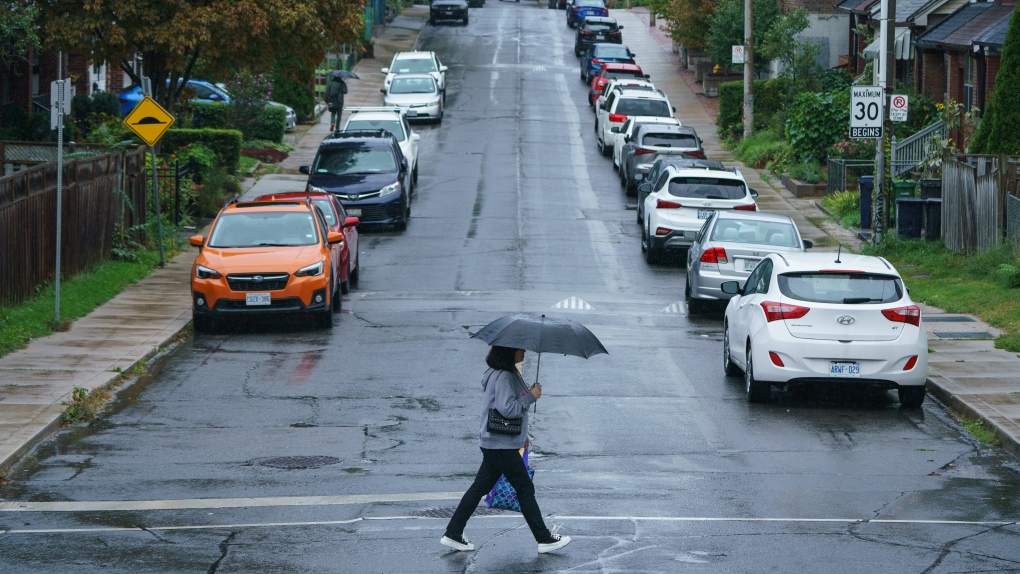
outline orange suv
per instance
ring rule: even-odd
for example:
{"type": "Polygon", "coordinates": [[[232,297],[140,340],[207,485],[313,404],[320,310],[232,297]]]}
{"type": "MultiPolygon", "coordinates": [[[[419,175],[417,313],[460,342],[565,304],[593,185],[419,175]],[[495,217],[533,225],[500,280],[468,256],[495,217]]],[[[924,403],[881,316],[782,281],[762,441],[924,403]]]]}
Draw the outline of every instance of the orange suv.
{"type": "Polygon", "coordinates": [[[332,327],[333,312],[341,309],[340,282],[337,250],[342,248],[344,235],[330,230],[321,210],[310,201],[278,202],[233,202],[224,207],[216,217],[207,238],[197,235],[190,238],[190,243],[200,248],[191,276],[193,299],[193,323],[196,331],[209,331],[220,317],[243,314],[310,313],[315,315],[318,327],[332,327]]]}

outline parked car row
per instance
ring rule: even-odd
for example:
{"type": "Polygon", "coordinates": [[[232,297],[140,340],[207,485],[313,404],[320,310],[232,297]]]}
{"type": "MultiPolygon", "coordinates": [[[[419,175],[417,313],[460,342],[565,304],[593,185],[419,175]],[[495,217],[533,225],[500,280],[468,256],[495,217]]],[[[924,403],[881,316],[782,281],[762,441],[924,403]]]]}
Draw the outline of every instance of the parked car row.
{"type": "Polygon", "coordinates": [[[484,0],[430,0],[429,21],[429,25],[435,25],[442,20],[452,20],[461,21],[465,26],[469,24],[469,7],[480,7],[484,5],[484,0]]]}
{"type": "MultiPolygon", "coordinates": [[[[185,92],[190,95],[189,100],[197,102],[224,103],[231,103],[231,97],[226,89],[225,84],[219,83],[213,83],[201,80],[188,80],[185,87],[185,92]]],[[[143,98],[141,87],[136,85],[121,92],[117,95],[120,105],[120,114],[126,117],[143,98]]],[[[289,131],[296,127],[297,117],[294,108],[272,100],[265,102],[269,105],[283,107],[286,111],[286,118],[285,129],[289,131]]]]}
{"type": "Polygon", "coordinates": [[[754,402],[769,401],[772,386],[796,387],[821,383],[862,384],[897,390],[903,407],[918,407],[924,402],[927,367],[927,342],[919,308],[911,300],[896,269],[885,258],[835,253],[805,253],[814,244],[803,238],[793,219],[785,214],[758,212],[757,191],[749,188],[740,170],[706,158],[700,136],[678,119],[667,95],[653,85],[623,41],[620,25],[602,8],[602,0],[578,0],[566,6],[568,26],[577,28],[573,52],[580,58],[580,77],[588,86],[588,103],[595,111],[595,143],[602,155],[611,157],[625,195],[637,195],[637,222],[641,229],[641,250],[648,264],[659,263],[671,251],[686,264],[684,295],[689,314],[702,314],[717,303],[728,302],[724,315],[723,368],[727,376],[743,375],[747,400],[754,402]]]}

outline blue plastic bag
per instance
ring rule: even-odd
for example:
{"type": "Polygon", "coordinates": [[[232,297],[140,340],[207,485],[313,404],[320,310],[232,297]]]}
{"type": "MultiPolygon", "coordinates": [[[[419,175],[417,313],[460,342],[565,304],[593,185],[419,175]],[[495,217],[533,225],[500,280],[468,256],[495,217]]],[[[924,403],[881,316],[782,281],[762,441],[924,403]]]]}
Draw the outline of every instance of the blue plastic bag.
{"type": "MultiPolygon", "coordinates": [[[[486,505],[490,508],[505,509],[520,512],[520,507],[516,491],[502,474],[496,484],[490,492],[484,499],[486,505]]],[[[520,449],[530,480],[534,478],[534,471],[528,464],[528,448],[520,449]]]]}

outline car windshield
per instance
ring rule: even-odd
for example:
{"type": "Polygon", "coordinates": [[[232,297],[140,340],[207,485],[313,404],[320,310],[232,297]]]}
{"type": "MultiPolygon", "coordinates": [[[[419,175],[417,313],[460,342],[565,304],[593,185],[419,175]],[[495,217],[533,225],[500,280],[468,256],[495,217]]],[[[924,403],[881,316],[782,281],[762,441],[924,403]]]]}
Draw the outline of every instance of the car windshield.
{"type": "Polygon", "coordinates": [[[395,77],[390,86],[389,93],[394,94],[420,94],[435,93],[435,81],[430,77],[424,78],[407,78],[395,77]]]}
{"type": "Polygon", "coordinates": [[[328,225],[332,227],[337,224],[336,216],[332,203],[327,199],[319,198],[312,201],[321,210],[328,225]]]}
{"type": "Polygon", "coordinates": [[[381,120],[353,119],[346,124],[345,129],[350,131],[365,130],[376,130],[381,129],[390,133],[399,141],[404,141],[404,134],[400,120],[395,119],[391,120],[381,120]]]}
{"type": "Polygon", "coordinates": [[[616,28],[615,24],[603,23],[597,23],[589,22],[586,26],[587,29],[594,32],[599,32],[615,30],[616,28]]]}
{"type": "Polygon", "coordinates": [[[780,290],[784,296],[794,299],[811,302],[847,304],[890,303],[898,301],[904,296],[901,281],[896,276],[858,272],[836,272],[809,272],[781,274],[778,278],[780,290]]]}
{"type": "Polygon", "coordinates": [[[601,7],[605,7],[604,6],[603,0],[575,0],[574,5],[577,6],[601,7]]]}
{"type": "Polygon", "coordinates": [[[670,180],[668,187],[668,193],[674,197],[705,199],[730,200],[741,199],[746,196],[746,186],[741,180],[706,177],[676,177],[670,180]]]}
{"type": "Polygon", "coordinates": [[[608,71],[608,70],[604,73],[604,77],[611,79],[626,78],[630,78],[634,77],[638,78],[642,78],[644,77],[641,72],[635,71],[608,71]]]}
{"type": "Polygon", "coordinates": [[[711,235],[711,241],[763,245],[792,248],[798,246],[797,232],[793,224],[779,222],[758,220],[747,220],[721,219],[715,226],[711,235]]]}
{"type": "Polygon", "coordinates": [[[641,98],[621,98],[618,102],[614,113],[631,116],[671,117],[672,114],[669,106],[665,101],[641,98]]]}
{"type": "Polygon", "coordinates": [[[393,66],[390,70],[391,73],[421,73],[437,71],[432,58],[404,58],[395,60],[393,66]]]}
{"type": "Polygon", "coordinates": [[[666,133],[648,133],[643,136],[641,143],[642,145],[651,146],[682,148],[698,148],[696,137],[690,134],[676,133],[666,133]]]}
{"type": "Polygon", "coordinates": [[[623,46],[614,44],[612,45],[602,45],[598,47],[594,55],[596,58],[603,59],[613,58],[617,59],[630,60],[631,57],[627,48],[623,46]]]}
{"type": "Polygon", "coordinates": [[[242,212],[236,211],[221,216],[214,227],[207,243],[208,247],[219,248],[242,248],[266,246],[303,246],[317,243],[316,225],[310,212],[284,212],[262,211],[242,212]]]}
{"type": "Polygon", "coordinates": [[[338,175],[347,174],[396,172],[396,161],[392,150],[384,148],[376,148],[364,146],[338,146],[321,150],[314,161],[313,172],[317,174],[329,174],[338,175]]]}

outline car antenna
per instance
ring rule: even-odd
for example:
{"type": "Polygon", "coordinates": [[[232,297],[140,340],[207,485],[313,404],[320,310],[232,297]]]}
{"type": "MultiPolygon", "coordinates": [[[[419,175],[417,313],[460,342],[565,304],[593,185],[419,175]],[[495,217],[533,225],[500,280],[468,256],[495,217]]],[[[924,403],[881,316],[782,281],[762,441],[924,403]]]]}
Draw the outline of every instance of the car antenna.
{"type": "Polygon", "coordinates": [[[835,261],[835,263],[840,264],[841,262],[840,258],[841,254],[841,250],[842,246],[843,245],[839,244],[838,252],[837,253],[837,257],[835,261]]]}

